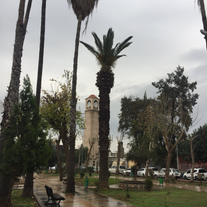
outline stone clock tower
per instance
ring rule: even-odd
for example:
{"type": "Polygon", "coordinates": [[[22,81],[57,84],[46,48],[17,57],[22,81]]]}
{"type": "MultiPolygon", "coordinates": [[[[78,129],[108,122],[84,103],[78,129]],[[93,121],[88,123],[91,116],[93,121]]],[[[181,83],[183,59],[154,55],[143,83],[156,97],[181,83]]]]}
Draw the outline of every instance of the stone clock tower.
{"type": "Polygon", "coordinates": [[[85,127],[84,131],[83,146],[88,148],[89,151],[91,147],[91,151],[89,159],[88,166],[98,166],[98,165],[99,147],[98,135],[99,127],[99,99],[94,95],[90,95],[89,97],[85,99],[85,127]]]}

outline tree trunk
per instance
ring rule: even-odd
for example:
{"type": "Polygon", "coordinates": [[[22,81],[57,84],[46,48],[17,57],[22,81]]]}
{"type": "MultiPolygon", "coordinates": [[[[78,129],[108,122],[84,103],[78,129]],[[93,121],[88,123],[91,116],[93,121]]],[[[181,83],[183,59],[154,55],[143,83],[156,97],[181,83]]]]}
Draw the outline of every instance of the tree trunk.
{"type": "Polygon", "coordinates": [[[149,158],[146,162],[146,167],[145,165],[146,170],[145,173],[145,178],[148,178],[148,174],[149,168],[148,170],[149,164],[149,158]]]}
{"type": "Polygon", "coordinates": [[[119,170],[120,160],[121,148],[121,144],[122,143],[118,142],[118,147],[117,160],[117,164],[116,175],[119,175],[119,170]]]}
{"type": "MultiPolygon", "coordinates": [[[[6,195],[5,199],[4,197],[3,200],[4,198],[4,203],[0,203],[0,207],[2,206],[3,207],[8,207],[12,206],[11,201],[11,196],[12,190],[16,176],[12,175],[14,176],[11,176],[9,189],[7,194],[6,195]]],[[[0,199],[1,201],[1,197],[0,199]]]]}
{"type": "Polygon", "coordinates": [[[80,15],[78,19],[77,31],[76,34],[75,47],[74,58],[73,69],[72,88],[72,92],[71,103],[70,119],[71,117],[70,124],[70,137],[69,142],[70,148],[69,157],[70,155],[69,164],[69,172],[67,177],[67,181],[66,192],[71,193],[75,193],[75,182],[74,178],[75,168],[75,159],[74,161],[75,155],[75,144],[76,124],[76,108],[77,100],[76,95],[77,77],[78,57],[79,43],[81,27],[82,15],[80,15]]]}
{"type": "Polygon", "coordinates": [[[33,172],[28,173],[30,172],[28,172],[26,175],[24,186],[23,192],[22,193],[22,197],[32,197],[33,195],[33,172]]]}
{"type": "MultiPolygon", "coordinates": [[[[199,1],[199,5],[202,19],[203,27],[204,30],[207,31],[207,22],[205,8],[204,0],[197,0],[199,1]]],[[[206,49],[207,47],[207,39],[206,38],[207,38],[205,35],[204,39],[205,37],[206,44],[206,49]]]]}
{"type": "Polygon", "coordinates": [[[69,171],[69,152],[68,145],[69,147],[68,142],[68,138],[66,125],[65,123],[65,127],[64,125],[59,132],[60,134],[61,139],[62,139],[64,152],[65,154],[65,158],[66,166],[67,174],[69,171]]]}
{"type": "Polygon", "coordinates": [[[167,181],[168,179],[169,173],[170,163],[171,165],[172,151],[170,150],[168,150],[168,152],[166,164],[165,178],[167,181]]]}
{"type": "Polygon", "coordinates": [[[98,159],[97,157],[96,166],[96,172],[98,172],[100,168],[99,165],[98,159]]]}
{"type": "Polygon", "coordinates": [[[89,142],[90,146],[90,147],[87,157],[86,164],[85,168],[86,166],[86,172],[88,172],[88,164],[91,152],[92,149],[95,142],[92,140],[90,144],[89,142]]]}
{"type": "MultiPolygon", "coordinates": [[[[36,94],[36,102],[39,109],[40,99],[41,81],[42,75],[43,60],[44,50],[44,44],[45,28],[45,24],[46,0],[42,0],[42,7],[41,24],[41,30],[40,45],[39,58],[38,75],[37,85],[36,94]]],[[[29,173],[30,175],[26,176],[27,179],[31,179],[31,180],[24,183],[28,184],[28,186],[24,185],[24,188],[26,188],[26,190],[24,194],[24,190],[22,195],[26,197],[28,195],[29,198],[31,194],[31,191],[33,194],[33,184],[31,186],[31,183],[33,183],[33,175],[31,176],[31,173],[29,173]],[[31,187],[32,187],[32,189],[28,189],[31,187]]]]}
{"type": "Polygon", "coordinates": [[[135,168],[134,177],[134,181],[136,181],[137,175],[138,165],[136,164],[135,168]]]}
{"type": "Polygon", "coordinates": [[[43,67],[44,51],[45,34],[45,27],[46,11],[46,0],[42,0],[42,9],[41,20],[41,24],[40,41],[39,56],[38,73],[37,83],[36,90],[36,99],[38,107],[39,107],[40,101],[41,88],[42,72],[43,67]]]}
{"type": "MultiPolygon", "coordinates": [[[[10,178],[2,175],[0,175],[0,206],[5,206],[4,204],[6,203],[8,196],[8,195],[10,188],[10,178]]],[[[10,198],[8,202],[11,203],[11,202],[10,198]]]]}
{"type": "MultiPolygon", "coordinates": [[[[26,14],[24,20],[25,0],[20,0],[19,7],[18,19],[16,25],[15,40],[13,54],[12,70],[11,75],[10,83],[8,88],[8,92],[7,96],[4,101],[4,110],[2,118],[1,126],[1,130],[2,132],[5,127],[5,125],[7,121],[8,121],[13,109],[14,104],[18,102],[19,94],[20,75],[21,71],[21,62],[23,51],[23,46],[26,33],[27,26],[29,18],[30,11],[32,3],[32,0],[29,0],[27,6],[26,14]]],[[[10,178],[2,175],[0,175],[0,203],[4,203],[4,199],[9,192],[10,184],[10,178]]],[[[6,142],[6,138],[1,132],[0,137],[0,152],[3,152],[4,146],[5,140],[6,142]]]]}
{"type": "Polygon", "coordinates": [[[61,182],[63,179],[63,174],[62,165],[60,157],[60,148],[59,147],[60,137],[58,141],[56,141],[57,155],[57,159],[59,170],[59,178],[61,182]]]}
{"type": "MultiPolygon", "coordinates": [[[[7,96],[4,101],[4,110],[1,125],[1,130],[5,129],[5,125],[9,118],[11,113],[12,113],[13,107],[18,101],[19,95],[20,76],[21,70],[21,60],[23,52],[23,46],[26,33],[26,30],[30,12],[32,0],[29,0],[27,7],[27,12],[24,21],[24,16],[25,0],[20,0],[19,9],[19,13],[17,22],[16,27],[15,39],[13,55],[12,69],[10,83],[8,88],[8,92],[7,96]]],[[[6,138],[1,134],[0,141],[0,151],[2,152],[4,147],[4,143],[6,138]]]]}
{"type": "Polygon", "coordinates": [[[114,82],[114,75],[110,67],[106,66],[105,68],[102,67],[100,71],[97,73],[97,77],[96,86],[98,87],[99,91],[100,104],[99,117],[99,141],[100,161],[99,184],[101,189],[105,189],[109,188],[108,179],[108,159],[109,139],[109,134],[110,128],[109,130],[110,110],[110,99],[109,95],[114,82]]]}
{"type": "Polygon", "coordinates": [[[100,162],[100,167],[99,180],[99,184],[101,189],[105,189],[109,188],[108,179],[108,158],[109,138],[109,121],[110,119],[109,106],[110,101],[109,96],[109,91],[105,90],[104,87],[103,88],[99,88],[100,105],[99,118],[99,138],[100,162]]]}
{"type": "Polygon", "coordinates": [[[192,166],[191,173],[191,182],[195,181],[194,180],[193,175],[195,163],[194,156],[193,147],[192,143],[194,138],[196,138],[196,136],[195,136],[193,137],[189,140],[189,141],[191,153],[192,166]]]}

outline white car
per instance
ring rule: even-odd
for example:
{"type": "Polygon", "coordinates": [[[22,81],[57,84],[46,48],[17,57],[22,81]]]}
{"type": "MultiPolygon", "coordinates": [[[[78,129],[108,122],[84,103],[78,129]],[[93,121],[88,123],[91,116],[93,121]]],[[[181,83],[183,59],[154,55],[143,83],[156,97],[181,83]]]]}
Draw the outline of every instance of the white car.
{"type": "Polygon", "coordinates": [[[96,172],[98,170],[99,173],[99,166],[97,170],[96,166],[93,166],[93,171],[96,172]]]}
{"type": "Polygon", "coordinates": [[[162,169],[160,170],[156,173],[155,172],[154,177],[160,178],[164,178],[165,177],[165,173],[162,169]]]}
{"type": "Polygon", "coordinates": [[[49,167],[49,170],[56,170],[56,166],[52,166],[54,167],[49,167]]]}
{"type": "MultiPolygon", "coordinates": [[[[109,170],[110,172],[115,174],[116,172],[117,166],[113,166],[109,168],[109,170]]],[[[119,172],[121,175],[126,168],[124,167],[126,166],[121,165],[119,167],[119,172]]]]}
{"type": "Polygon", "coordinates": [[[131,168],[128,168],[124,170],[122,174],[124,176],[131,176],[131,168]]]}
{"type": "MultiPolygon", "coordinates": [[[[137,175],[137,176],[144,177],[145,177],[146,168],[140,168],[139,170],[138,168],[137,175]]],[[[158,172],[158,168],[154,167],[148,167],[148,176],[150,176],[150,174],[149,170],[152,170],[153,172],[153,176],[155,176],[158,172]]]]}
{"type": "MultiPolygon", "coordinates": [[[[194,168],[193,177],[196,181],[197,180],[199,179],[199,174],[200,174],[202,179],[206,180],[207,178],[207,173],[205,169],[203,168],[194,168]]],[[[191,179],[191,173],[192,169],[188,169],[183,175],[183,178],[187,179],[191,179]]]]}
{"type": "MultiPolygon", "coordinates": [[[[181,172],[177,169],[173,168],[169,168],[169,175],[171,176],[175,176],[176,180],[178,178],[181,178],[181,172]]],[[[162,168],[161,170],[165,173],[166,172],[166,168],[162,168]]]]}

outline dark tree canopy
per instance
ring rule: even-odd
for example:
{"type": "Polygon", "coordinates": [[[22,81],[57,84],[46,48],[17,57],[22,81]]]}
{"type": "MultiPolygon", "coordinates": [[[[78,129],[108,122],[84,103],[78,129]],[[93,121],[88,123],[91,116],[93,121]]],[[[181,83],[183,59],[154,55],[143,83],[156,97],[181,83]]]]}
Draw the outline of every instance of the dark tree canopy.
{"type": "MultiPolygon", "coordinates": [[[[195,138],[193,141],[193,145],[194,159],[196,163],[206,163],[207,161],[207,124],[204,124],[204,125],[193,131],[193,132],[190,136],[195,138]]],[[[190,151],[189,139],[187,139],[179,145],[179,155],[181,155],[186,161],[191,162],[190,151]]]]}
{"type": "Polygon", "coordinates": [[[125,97],[121,99],[121,112],[119,115],[119,126],[118,130],[122,133],[128,136],[130,140],[129,146],[130,148],[129,153],[127,153],[127,159],[133,161],[139,165],[144,164],[148,158],[153,158],[154,163],[158,163],[159,161],[163,161],[163,157],[166,156],[165,144],[164,143],[161,135],[154,125],[150,125],[150,113],[150,109],[155,101],[155,100],[150,98],[148,99],[146,93],[142,99],[129,96],[129,98],[125,97]],[[153,148],[150,148],[151,143],[153,143],[153,148]]]}
{"type": "Polygon", "coordinates": [[[20,99],[19,103],[15,105],[13,113],[12,112],[10,120],[7,124],[7,128],[3,132],[8,138],[6,141],[5,148],[1,162],[1,168],[2,172],[7,174],[11,176],[20,176],[26,173],[30,173],[42,168],[42,167],[47,166],[47,161],[51,155],[51,151],[48,144],[48,140],[46,139],[47,133],[46,129],[47,125],[41,118],[39,114],[38,108],[35,97],[32,93],[32,89],[29,77],[27,75],[24,79],[23,89],[20,93],[20,99]]]}
{"type": "Polygon", "coordinates": [[[166,80],[161,79],[161,80],[157,82],[153,82],[152,85],[158,89],[158,100],[165,102],[165,109],[170,113],[169,115],[171,120],[171,124],[177,123],[181,123],[181,125],[185,127],[186,131],[188,131],[190,126],[192,125],[192,119],[191,115],[193,111],[193,107],[197,104],[198,95],[197,93],[193,93],[196,88],[197,83],[196,81],[191,83],[188,82],[188,77],[187,77],[183,74],[184,72],[184,68],[179,66],[178,66],[174,73],[168,73],[168,78],[164,79],[166,80]]]}

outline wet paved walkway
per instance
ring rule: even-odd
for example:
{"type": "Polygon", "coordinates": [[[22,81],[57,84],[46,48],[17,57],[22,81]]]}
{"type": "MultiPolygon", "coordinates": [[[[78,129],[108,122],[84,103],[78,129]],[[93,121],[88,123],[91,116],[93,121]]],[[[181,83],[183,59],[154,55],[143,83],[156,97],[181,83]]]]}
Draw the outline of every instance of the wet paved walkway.
{"type": "Polygon", "coordinates": [[[133,205],[127,204],[109,197],[103,196],[95,193],[91,190],[83,188],[85,187],[76,186],[76,192],[74,195],[65,192],[66,184],[64,184],[60,181],[58,176],[53,176],[55,177],[42,175],[37,175],[35,176],[34,185],[34,194],[41,207],[42,207],[46,206],[44,204],[47,200],[47,196],[45,188],[45,184],[46,185],[50,186],[53,190],[54,193],[58,193],[59,194],[65,198],[65,200],[60,202],[60,206],[63,207],[133,207],[133,205]]]}
{"type": "MultiPolygon", "coordinates": [[[[60,181],[58,176],[48,176],[44,174],[40,174],[42,175],[37,175],[35,176],[34,185],[34,194],[37,200],[41,207],[45,207],[44,203],[47,201],[47,196],[45,186],[46,185],[50,186],[53,190],[54,193],[58,193],[59,194],[65,198],[65,200],[60,202],[60,206],[63,207],[133,207],[133,205],[127,204],[109,197],[103,196],[96,193],[91,190],[85,188],[81,186],[76,186],[76,192],[74,195],[65,192],[66,184],[64,184],[60,181]]],[[[179,184],[179,182],[176,182],[176,184],[169,184],[168,183],[169,187],[174,187],[183,189],[196,191],[203,192],[207,192],[207,187],[200,186],[196,186],[185,184],[179,184]]],[[[159,185],[159,181],[155,181],[154,184],[154,188],[165,188],[166,184],[164,182],[163,186],[159,185]]],[[[114,188],[116,188],[119,186],[117,185],[115,185],[110,187],[114,188]]],[[[124,179],[131,180],[133,179],[132,178],[126,178],[124,179]]]]}

